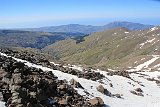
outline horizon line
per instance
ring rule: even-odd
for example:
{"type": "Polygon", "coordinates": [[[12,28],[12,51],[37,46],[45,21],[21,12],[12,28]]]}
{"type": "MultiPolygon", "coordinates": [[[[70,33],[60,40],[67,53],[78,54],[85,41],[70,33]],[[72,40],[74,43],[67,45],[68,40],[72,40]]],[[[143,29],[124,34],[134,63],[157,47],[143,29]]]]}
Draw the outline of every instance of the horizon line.
{"type": "Polygon", "coordinates": [[[4,29],[8,30],[6,29],[27,29],[38,28],[51,27],[56,27],[68,25],[76,25],[89,26],[105,26],[105,25],[117,22],[131,23],[146,25],[157,26],[159,26],[159,23],[158,25],[154,24],[149,24],[137,22],[129,21],[122,21],[118,20],[120,21],[112,21],[105,24],[98,25],[94,24],[85,24],[75,23],[63,24],[59,24],[55,25],[57,24],[53,25],[42,25],[38,27],[39,26],[35,27],[12,27],[6,28],[0,27],[0,30],[4,29]]]}

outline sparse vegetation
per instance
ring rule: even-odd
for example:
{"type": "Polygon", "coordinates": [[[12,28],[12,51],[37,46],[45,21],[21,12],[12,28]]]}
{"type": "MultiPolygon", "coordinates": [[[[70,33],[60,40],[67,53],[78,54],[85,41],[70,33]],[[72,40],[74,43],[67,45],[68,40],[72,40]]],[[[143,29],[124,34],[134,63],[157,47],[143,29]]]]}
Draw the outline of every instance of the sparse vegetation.
{"type": "MultiPolygon", "coordinates": [[[[49,52],[53,54],[54,52],[58,53],[59,57],[59,59],[68,63],[73,63],[84,64],[89,66],[93,66],[99,68],[112,68],[121,67],[123,70],[124,68],[120,66],[123,65],[123,67],[127,61],[128,63],[128,60],[131,60],[138,56],[142,56],[146,57],[154,52],[154,46],[158,46],[159,42],[156,43],[152,45],[151,43],[146,44],[141,50],[140,46],[140,44],[145,42],[151,38],[150,35],[153,35],[148,33],[147,34],[148,30],[140,31],[129,31],[128,29],[124,28],[117,28],[115,29],[109,30],[101,32],[94,33],[89,36],[82,38],[77,38],[73,40],[72,39],[68,40],[64,40],[53,44],[44,48],[42,52],[49,52]],[[130,32],[126,34],[125,32],[130,32]],[[79,41],[74,41],[77,40],[79,41]]],[[[156,38],[159,39],[158,35],[156,38]]]]}

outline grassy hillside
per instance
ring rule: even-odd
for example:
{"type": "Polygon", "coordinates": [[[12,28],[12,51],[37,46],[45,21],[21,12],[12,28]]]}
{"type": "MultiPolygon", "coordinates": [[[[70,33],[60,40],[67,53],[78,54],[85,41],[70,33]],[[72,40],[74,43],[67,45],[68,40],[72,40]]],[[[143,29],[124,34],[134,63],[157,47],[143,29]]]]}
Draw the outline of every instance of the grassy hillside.
{"type": "Polygon", "coordinates": [[[147,55],[155,54],[159,54],[160,52],[160,41],[159,43],[160,38],[159,34],[160,32],[160,28],[156,28],[148,30],[136,31],[129,31],[128,29],[124,28],[118,28],[114,29],[101,32],[93,33],[93,34],[89,36],[84,38],[84,41],[77,44],[75,40],[74,39],[64,40],[55,43],[44,48],[43,51],[48,53],[52,55],[57,59],[61,60],[68,63],[73,63],[82,64],[86,65],[103,69],[110,68],[114,68],[115,70],[118,66],[119,69],[123,69],[126,65],[126,63],[132,62],[133,63],[134,58],[138,58],[137,57],[141,58],[142,56],[147,58],[147,55]]]}

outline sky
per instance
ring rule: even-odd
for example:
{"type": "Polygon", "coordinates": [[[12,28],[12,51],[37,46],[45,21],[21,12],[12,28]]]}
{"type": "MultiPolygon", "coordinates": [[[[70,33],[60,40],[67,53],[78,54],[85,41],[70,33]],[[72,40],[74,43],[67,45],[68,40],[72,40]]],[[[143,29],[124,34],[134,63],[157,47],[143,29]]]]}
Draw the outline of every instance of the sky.
{"type": "Polygon", "coordinates": [[[53,26],[69,24],[95,25],[99,26],[100,25],[104,25],[110,22],[117,21],[124,21],[135,22],[139,23],[146,24],[160,25],[160,0],[0,0],[0,28],[30,28],[46,26],[53,26]]]}

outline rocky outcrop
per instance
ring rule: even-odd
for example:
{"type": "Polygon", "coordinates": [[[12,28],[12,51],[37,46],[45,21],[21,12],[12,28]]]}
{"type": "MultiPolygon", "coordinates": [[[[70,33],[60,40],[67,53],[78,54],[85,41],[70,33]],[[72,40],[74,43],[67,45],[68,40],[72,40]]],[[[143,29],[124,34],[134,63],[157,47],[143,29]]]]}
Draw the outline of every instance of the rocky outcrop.
{"type": "Polygon", "coordinates": [[[71,85],[68,85],[67,81],[65,80],[58,80],[58,79],[52,72],[48,71],[45,72],[40,69],[35,68],[26,66],[24,63],[18,62],[12,58],[10,57],[0,56],[0,94],[4,97],[0,98],[5,102],[7,107],[93,107],[91,106],[98,107],[102,107],[104,104],[102,99],[98,98],[95,99],[99,100],[97,104],[94,104],[90,101],[87,101],[87,99],[77,93],[73,86],[77,88],[84,88],[76,80],[72,79],[71,81],[71,85]]]}
{"type": "Polygon", "coordinates": [[[130,91],[130,92],[135,95],[140,96],[145,96],[143,94],[143,90],[141,88],[137,88],[133,91],[134,90],[130,91]]]}
{"type": "Polygon", "coordinates": [[[131,79],[130,74],[129,76],[130,72],[126,71],[110,71],[106,74],[111,76],[116,75],[121,76],[131,79]]]}
{"type": "Polygon", "coordinates": [[[43,55],[39,54],[37,55],[28,53],[27,51],[15,51],[8,49],[4,49],[6,50],[1,50],[1,52],[5,53],[10,56],[24,60],[31,62],[29,63],[33,63],[39,65],[40,65],[51,68],[55,70],[59,70],[65,73],[72,74],[70,75],[75,75],[80,78],[90,79],[91,80],[95,81],[103,79],[105,76],[99,73],[100,72],[95,72],[90,69],[83,71],[76,70],[68,67],[63,67],[63,65],[62,64],[58,65],[55,65],[49,62],[43,55]]]}

